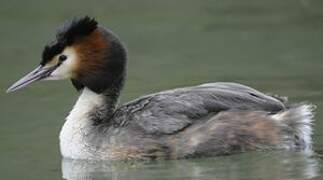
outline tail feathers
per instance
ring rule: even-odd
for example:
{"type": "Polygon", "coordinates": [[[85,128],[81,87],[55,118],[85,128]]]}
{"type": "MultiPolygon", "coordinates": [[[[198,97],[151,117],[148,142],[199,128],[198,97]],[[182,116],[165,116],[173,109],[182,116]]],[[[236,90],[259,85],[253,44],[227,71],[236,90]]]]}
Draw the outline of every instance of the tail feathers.
{"type": "Polygon", "coordinates": [[[313,132],[312,125],[314,114],[315,106],[311,104],[304,104],[291,107],[287,110],[276,114],[271,117],[278,122],[278,125],[281,126],[283,141],[282,145],[284,149],[295,149],[304,150],[308,152],[312,152],[312,134],[313,132]]]}

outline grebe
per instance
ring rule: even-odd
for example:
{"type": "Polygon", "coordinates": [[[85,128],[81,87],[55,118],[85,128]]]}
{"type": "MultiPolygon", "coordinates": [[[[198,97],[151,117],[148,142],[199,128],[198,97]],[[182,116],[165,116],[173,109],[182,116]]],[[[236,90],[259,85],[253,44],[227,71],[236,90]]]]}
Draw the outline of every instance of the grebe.
{"type": "Polygon", "coordinates": [[[75,159],[108,160],[151,159],[174,159],[194,157],[224,155],[248,151],[279,150],[294,150],[311,151],[311,142],[313,112],[314,106],[309,104],[289,105],[283,98],[267,95],[247,86],[235,83],[218,82],[164,91],[144,96],[117,107],[118,98],[125,81],[127,57],[126,49],[117,36],[107,29],[101,26],[92,18],[86,16],[68,21],[58,30],[55,40],[45,46],[42,55],[42,60],[37,68],[11,86],[6,92],[16,91],[36,81],[48,80],[71,79],[73,85],[81,94],[63,126],[60,133],[60,149],[63,157],[75,159]]]}

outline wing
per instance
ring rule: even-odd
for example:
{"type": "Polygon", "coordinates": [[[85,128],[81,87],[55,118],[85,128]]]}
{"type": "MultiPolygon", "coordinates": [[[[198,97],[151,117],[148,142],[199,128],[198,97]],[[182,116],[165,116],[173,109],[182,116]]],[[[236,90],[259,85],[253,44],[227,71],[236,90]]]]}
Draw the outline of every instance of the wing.
{"type": "Polygon", "coordinates": [[[234,83],[212,83],[208,84],[203,84],[199,86],[189,87],[165,91],[140,98],[133,101],[120,107],[116,115],[120,114],[119,118],[119,123],[124,125],[126,124],[140,128],[147,133],[156,134],[172,134],[194,123],[202,122],[209,117],[221,111],[234,110],[249,110],[273,112],[279,111],[285,108],[284,103],[278,99],[268,95],[266,95],[256,90],[246,86],[234,83]]]}

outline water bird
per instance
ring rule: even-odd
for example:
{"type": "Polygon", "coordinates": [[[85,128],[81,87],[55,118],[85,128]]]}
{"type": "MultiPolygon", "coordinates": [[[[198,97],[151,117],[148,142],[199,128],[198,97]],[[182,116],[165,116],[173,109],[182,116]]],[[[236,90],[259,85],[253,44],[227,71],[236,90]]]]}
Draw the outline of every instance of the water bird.
{"type": "Polygon", "coordinates": [[[118,98],[123,87],[126,75],[127,53],[125,46],[112,31],[102,26],[93,18],[86,16],[71,19],[65,22],[58,30],[55,38],[43,48],[41,63],[37,68],[12,85],[6,92],[13,92],[37,81],[69,79],[80,95],[76,103],[66,119],[59,136],[62,157],[74,159],[107,160],[124,160],[173,159],[225,155],[250,151],[282,150],[299,151],[310,151],[312,146],[312,126],[314,105],[304,103],[296,104],[290,104],[283,98],[266,94],[247,86],[236,83],[223,82],[209,83],[188,87],[173,89],[143,96],[125,104],[118,106],[118,98]]]}

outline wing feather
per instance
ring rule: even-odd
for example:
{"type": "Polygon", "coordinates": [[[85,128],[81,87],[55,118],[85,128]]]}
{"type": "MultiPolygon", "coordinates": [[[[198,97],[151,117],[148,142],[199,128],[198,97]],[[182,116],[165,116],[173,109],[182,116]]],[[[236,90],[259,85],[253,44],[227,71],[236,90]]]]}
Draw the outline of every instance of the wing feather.
{"type": "Polygon", "coordinates": [[[147,133],[156,134],[171,134],[181,130],[194,123],[200,123],[208,117],[221,111],[236,110],[242,111],[246,110],[250,110],[272,112],[277,112],[285,108],[284,103],[278,99],[260,92],[244,85],[233,83],[210,83],[197,86],[164,91],[158,93],[149,95],[135,100],[127,104],[120,108],[130,113],[124,118],[128,123],[141,129],[147,133]]]}

